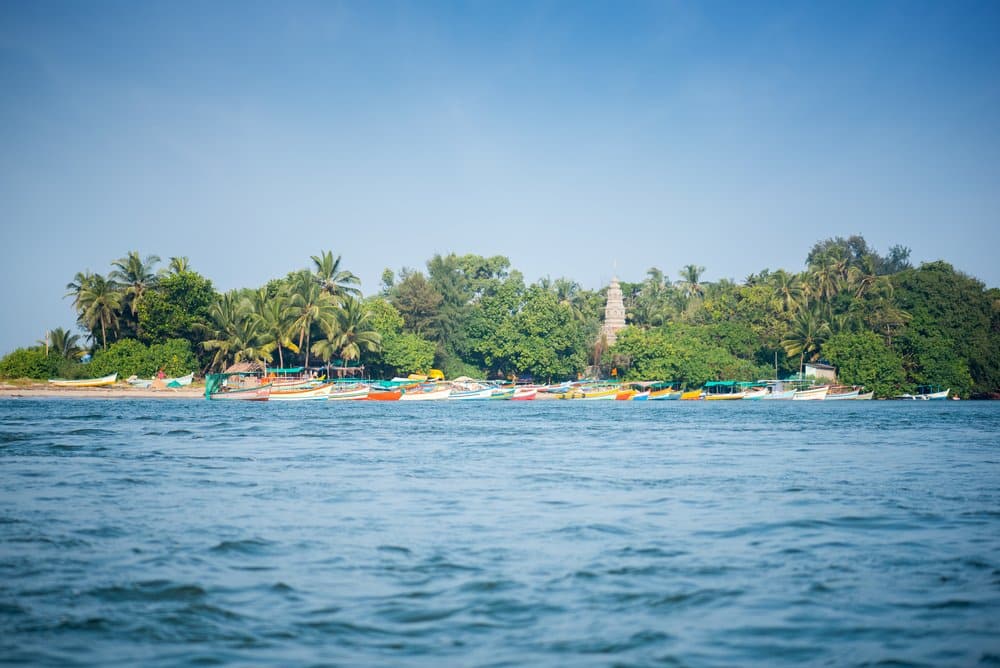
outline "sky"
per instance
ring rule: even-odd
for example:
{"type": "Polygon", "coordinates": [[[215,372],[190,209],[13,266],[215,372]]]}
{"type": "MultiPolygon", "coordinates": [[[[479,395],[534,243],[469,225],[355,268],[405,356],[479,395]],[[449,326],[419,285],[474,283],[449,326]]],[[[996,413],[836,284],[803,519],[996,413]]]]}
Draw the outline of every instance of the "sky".
{"type": "Polygon", "coordinates": [[[566,276],[597,290],[613,276],[639,282],[654,265],[675,280],[682,265],[703,265],[706,280],[740,279],[763,268],[801,270],[811,244],[828,237],[861,234],[881,253],[896,243],[909,247],[915,262],[943,259],[994,287],[1000,279],[1000,2],[612,2],[235,2],[64,2],[0,2],[0,249],[0,354],[42,340],[47,329],[74,326],[75,315],[65,287],[79,270],[107,273],[127,252],[185,257],[220,290],[255,286],[312,264],[309,257],[331,249],[361,280],[365,295],[377,292],[383,268],[422,268],[434,253],[506,255],[528,281],[566,276]]]}

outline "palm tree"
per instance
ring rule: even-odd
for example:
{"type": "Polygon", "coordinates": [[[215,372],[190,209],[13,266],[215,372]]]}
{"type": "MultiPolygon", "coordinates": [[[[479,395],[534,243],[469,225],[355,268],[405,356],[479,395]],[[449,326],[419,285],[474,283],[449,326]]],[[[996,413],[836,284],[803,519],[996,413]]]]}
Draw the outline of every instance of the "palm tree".
{"type": "Polygon", "coordinates": [[[853,266],[848,269],[847,280],[847,285],[853,290],[855,298],[861,299],[866,293],[876,293],[891,297],[893,290],[892,283],[887,276],[879,274],[878,262],[874,255],[865,255],[860,262],[860,266],[853,266]]]}
{"type": "Polygon", "coordinates": [[[175,257],[170,257],[169,260],[168,273],[172,275],[178,275],[190,271],[190,267],[189,258],[185,256],[179,256],[175,257]]]}
{"type": "Polygon", "coordinates": [[[839,292],[843,284],[842,263],[845,267],[844,261],[823,257],[818,264],[814,266],[810,273],[810,277],[813,284],[813,292],[817,298],[825,299],[828,303],[839,292]]]}
{"type": "Polygon", "coordinates": [[[46,355],[51,350],[57,355],[67,359],[71,359],[80,355],[82,351],[78,344],[79,336],[61,328],[56,328],[46,333],[46,338],[38,343],[46,345],[46,355]]]}
{"type": "Polygon", "coordinates": [[[291,339],[294,317],[287,297],[283,294],[279,294],[272,298],[268,298],[266,288],[261,288],[253,296],[253,316],[257,319],[261,331],[268,345],[272,345],[278,352],[280,366],[284,369],[284,364],[282,348],[288,348],[296,353],[300,351],[291,339]]]}
{"type": "Polygon", "coordinates": [[[148,255],[144,259],[140,257],[137,251],[129,251],[126,257],[113,261],[112,266],[116,268],[111,272],[110,277],[125,287],[125,293],[131,308],[131,313],[135,315],[139,299],[147,289],[155,286],[158,279],[153,267],[161,261],[158,255],[148,255]]]}
{"type": "Polygon", "coordinates": [[[315,266],[315,275],[323,291],[336,298],[341,298],[347,296],[361,296],[361,291],[355,286],[360,285],[360,279],[351,272],[340,268],[341,256],[334,258],[331,251],[322,251],[319,256],[310,256],[315,266]]]}
{"type": "Polygon", "coordinates": [[[822,343],[830,334],[830,327],[826,322],[821,320],[817,313],[810,309],[800,308],[785,339],[780,342],[788,356],[800,355],[800,369],[799,376],[802,377],[805,355],[810,354],[812,360],[822,343]]]}
{"type": "Polygon", "coordinates": [[[791,274],[783,270],[777,270],[771,277],[772,282],[775,292],[775,297],[781,305],[781,309],[786,312],[792,312],[802,303],[805,296],[802,282],[797,274],[791,274]]]}
{"type": "Polygon", "coordinates": [[[298,348],[305,350],[305,366],[309,367],[309,357],[312,331],[312,327],[315,323],[325,330],[336,316],[336,304],[330,294],[322,290],[320,286],[308,271],[302,271],[292,276],[292,280],[289,304],[294,315],[293,328],[298,334],[298,348]]]}
{"type": "Polygon", "coordinates": [[[359,359],[362,351],[377,352],[381,347],[381,335],[369,325],[369,312],[361,301],[348,297],[337,311],[335,319],[327,323],[323,330],[327,338],[317,341],[312,347],[312,351],[327,363],[335,354],[339,354],[346,367],[348,361],[359,359]]]}
{"type": "Polygon", "coordinates": [[[231,363],[245,360],[271,362],[273,346],[266,341],[256,318],[252,317],[248,304],[233,291],[223,295],[212,306],[209,312],[213,328],[207,340],[203,341],[202,346],[207,351],[216,351],[211,364],[215,368],[223,369],[231,363]]]}
{"type": "Polygon", "coordinates": [[[680,279],[677,283],[678,287],[681,288],[686,298],[690,300],[695,297],[703,296],[704,292],[704,287],[700,282],[701,274],[705,271],[705,267],[691,264],[684,266],[680,271],[680,279]]]}
{"type": "Polygon", "coordinates": [[[96,338],[96,330],[100,328],[103,349],[107,350],[107,329],[117,329],[123,296],[115,282],[99,274],[78,274],[74,283],[70,283],[67,287],[76,290],[74,302],[78,312],[78,322],[91,331],[92,338],[96,338]]]}

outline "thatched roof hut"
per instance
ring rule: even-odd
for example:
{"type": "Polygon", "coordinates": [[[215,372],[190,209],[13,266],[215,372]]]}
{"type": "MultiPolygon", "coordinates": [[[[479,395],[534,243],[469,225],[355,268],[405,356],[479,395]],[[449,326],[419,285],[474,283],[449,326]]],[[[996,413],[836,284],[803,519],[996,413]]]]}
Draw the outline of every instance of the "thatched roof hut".
{"type": "Polygon", "coordinates": [[[225,370],[225,373],[263,373],[265,369],[264,365],[257,361],[242,361],[232,365],[225,370]]]}

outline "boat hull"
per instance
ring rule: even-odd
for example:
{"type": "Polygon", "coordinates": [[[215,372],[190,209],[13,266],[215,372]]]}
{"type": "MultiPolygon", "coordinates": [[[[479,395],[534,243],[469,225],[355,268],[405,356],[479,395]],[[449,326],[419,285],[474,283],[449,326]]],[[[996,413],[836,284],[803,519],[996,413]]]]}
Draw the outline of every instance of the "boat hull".
{"type": "Polygon", "coordinates": [[[680,399],[681,400],[689,401],[701,399],[702,393],[702,389],[686,391],[681,394],[680,399]]]}
{"type": "Polygon", "coordinates": [[[364,400],[369,398],[370,391],[367,385],[341,389],[331,389],[328,398],[329,401],[347,401],[364,400]]]}
{"type": "Polygon", "coordinates": [[[816,388],[804,390],[797,390],[792,398],[793,401],[824,400],[828,393],[830,387],[822,387],[820,388],[816,388]]]}
{"type": "Polygon", "coordinates": [[[400,399],[402,401],[424,401],[447,400],[452,392],[449,388],[427,391],[404,392],[400,399]]]}
{"type": "Polygon", "coordinates": [[[538,394],[536,389],[516,389],[511,397],[511,401],[528,401],[535,400],[538,394]]]}
{"type": "Polygon", "coordinates": [[[217,401],[232,401],[236,400],[245,401],[269,401],[271,390],[270,384],[258,387],[238,389],[230,389],[210,394],[207,397],[208,400],[217,401]]]}
{"type": "Polygon", "coordinates": [[[366,398],[367,400],[376,401],[397,401],[401,399],[402,394],[402,390],[377,390],[369,389],[366,398]]]}
{"type": "Polygon", "coordinates": [[[59,379],[52,379],[48,380],[49,384],[55,387],[76,388],[98,387],[111,385],[115,383],[117,379],[118,372],[99,378],[73,380],[59,379]]]}
{"type": "Polygon", "coordinates": [[[314,400],[323,401],[327,400],[331,392],[332,387],[329,384],[316,387],[289,390],[287,389],[271,389],[269,397],[269,401],[305,401],[314,400]]]}

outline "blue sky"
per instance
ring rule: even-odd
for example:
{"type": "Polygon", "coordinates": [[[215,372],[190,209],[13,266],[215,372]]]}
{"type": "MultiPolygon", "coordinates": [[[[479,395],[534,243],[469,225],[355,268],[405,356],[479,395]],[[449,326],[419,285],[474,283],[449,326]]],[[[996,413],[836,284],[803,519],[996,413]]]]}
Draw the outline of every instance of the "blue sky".
{"type": "Polygon", "coordinates": [[[31,344],[53,326],[71,327],[75,317],[64,288],[78,270],[106,271],[126,251],[185,256],[220,289],[255,286],[309,264],[309,256],[331,248],[373,293],[383,268],[420,267],[435,252],[506,254],[528,279],[568,276],[596,289],[614,274],[634,282],[656,265],[672,278],[685,263],[705,265],[707,279],[740,278],[765,267],[800,270],[809,247],[820,238],[861,233],[882,252],[896,242],[911,247],[914,261],[944,259],[995,287],[1000,281],[1000,64],[1000,4],[993,2],[618,3],[612,2],[111,3],[106,2],[0,3],[0,239],[3,249],[0,352],[31,344]]]}

